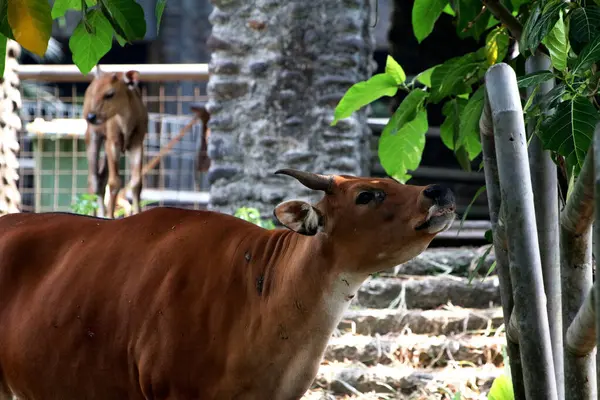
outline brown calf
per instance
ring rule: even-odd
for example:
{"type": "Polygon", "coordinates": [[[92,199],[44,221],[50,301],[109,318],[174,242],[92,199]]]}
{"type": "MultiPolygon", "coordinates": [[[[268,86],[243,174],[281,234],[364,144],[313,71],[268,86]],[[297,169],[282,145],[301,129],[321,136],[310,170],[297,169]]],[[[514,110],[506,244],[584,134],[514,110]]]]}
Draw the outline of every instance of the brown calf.
{"type": "Polygon", "coordinates": [[[117,196],[122,184],[119,172],[119,162],[121,153],[127,153],[130,163],[131,179],[130,184],[133,200],[133,213],[140,213],[140,196],[142,188],[142,178],[143,144],[148,126],[148,114],[139,90],[139,73],[134,71],[111,73],[103,73],[98,70],[97,75],[87,88],[85,94],[83,112],[88,124],[85,141],[86,141],[88,165],[88,191],[98,195],[98,215],[114,218],[115,205],[117,196]],[[107,211],[103,200],[107,183],[109,188],[109,198],[107,211]],[[100,149],[104,143],[105,157],[99,161],[100,149]]]}
{"type": "Polygon", "coordinates": [[[306,187],[326,193],[316,205],[293,199],[276,206],[275,215],[288,229],[267,230],[243,220],[221,213],[158,207],[120,220],[107,220],[71,214],[12,214],[0,218],[0,388],[0,400],[8,400],[11,393],[26,400],[231,400],[299,400],[315,377],[329,338],[362,283],[373,273],[404,263],[421,253],[438,233],[448,228],[454,219],[455,202],[451,191],[438,185],[423,187],[400,184],[390,179],[325,176],[291,170],[277,171],[296,178],[306,187]]]}

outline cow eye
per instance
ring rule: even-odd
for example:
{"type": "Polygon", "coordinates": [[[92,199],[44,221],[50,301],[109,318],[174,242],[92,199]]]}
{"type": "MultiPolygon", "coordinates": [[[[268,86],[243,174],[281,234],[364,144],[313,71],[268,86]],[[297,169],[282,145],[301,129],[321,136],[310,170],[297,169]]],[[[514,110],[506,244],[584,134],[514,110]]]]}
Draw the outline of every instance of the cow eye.
{"type": "Polygon", "coordinates": [[[356,204],[362,205],[367,204],[372,201],[375,197],[374,193],[369,191],[366,191],[359,193],[356,199],[356,204]]]}
{"type": "Polygon", "coordinates": [[[104,95],[104,99],[110,99],[114,97],[115,93],[115,92],[116,91],[112,90],[108,92],[104,95]]]}

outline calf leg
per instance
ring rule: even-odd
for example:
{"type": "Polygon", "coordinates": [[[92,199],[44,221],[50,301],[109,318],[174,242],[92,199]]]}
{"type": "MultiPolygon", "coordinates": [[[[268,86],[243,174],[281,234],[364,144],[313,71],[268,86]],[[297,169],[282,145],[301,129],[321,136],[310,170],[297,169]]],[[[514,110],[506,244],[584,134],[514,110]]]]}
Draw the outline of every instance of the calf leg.
{"type": "Polygon", "coordinates": [[[106,183],[106,162],[101,163],[100,169],[98,164],[100,149],[104,141],[104,137],[93,129],[89,129],[86,147],[86,153],[88,165],[88,192],[98,195],[98,209],[96,213],[97,215],[102,217],[107,213],[103,202],[106,183]]]}
{"type": "Polygon", "coordinates": [[[121,181],[119,173],[119,161],[121,154],[121,144],[111,140],[107,140],[105,150],[107,156],[108,172],[109,200],[108,205],[108,218],[114,218],[116,199],[121,186],[121,181]]]}
{"type": "Polygon", "coordinates": [[[136,214],[141,211],[140,202],[140,198],[142,187],[142,173],[143,151],[143,140],[139,143],[135,143],[131,145],[128,152],[128,156],[130,164],[131,177],[130,184],[133,200],[132,204],[133,208],[133,213],[136,214]]]}

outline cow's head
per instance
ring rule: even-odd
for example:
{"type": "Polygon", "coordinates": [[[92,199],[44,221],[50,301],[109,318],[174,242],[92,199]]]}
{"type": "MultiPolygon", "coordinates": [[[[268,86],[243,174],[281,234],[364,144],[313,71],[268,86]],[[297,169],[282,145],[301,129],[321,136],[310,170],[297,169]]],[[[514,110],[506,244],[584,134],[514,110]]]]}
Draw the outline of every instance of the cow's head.
{"type": "Polygon", "coordinates": [[[112,73],[98,73],[86,90],[84,100],[84,116],[89,124],[100,125],[128,107],[129,107],[129,91],[137,91],[139,83],[139,72],[135,71],[129,71],[125,73],[120,72],[112,73]]]}
{"type": "Polygon", "coordinates": [[[274,213],[279,222],[291,230],[303,235],[321,235],[326,242],[335,249],[336,257],[347,257],[349,263],[374,272],[394,266],[407,261],[421,253],[429,244],[436,234],[446,230],[450,227],[455,218],[455,201],[453,193],[442,185],[418,186],[401,184],[389,178],[365,178],[341,175],[327,176],[288,169],[284,169],[276,172],[294,177],[305,186],[311,189],[325,192],[325,196],[315,206],[303,201],[295,200],[285,201],[277,206],[274,213]]]}

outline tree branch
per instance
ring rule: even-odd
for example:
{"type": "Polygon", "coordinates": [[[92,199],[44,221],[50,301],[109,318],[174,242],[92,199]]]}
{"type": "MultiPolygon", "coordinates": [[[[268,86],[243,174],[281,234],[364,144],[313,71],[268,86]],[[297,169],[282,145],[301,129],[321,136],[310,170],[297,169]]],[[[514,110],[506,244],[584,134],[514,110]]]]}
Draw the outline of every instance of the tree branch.
{"type": "Polygon", "coordinates": [[[482,0],[483,3],[490,11],[502,24],[506,26],[513,36],[518,42],[522,35],[523,30],[523,26],[499,0],[482,0]]]}

